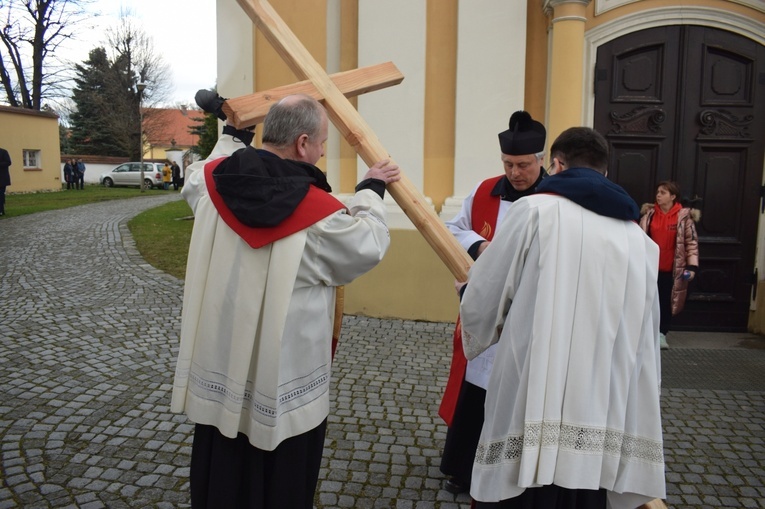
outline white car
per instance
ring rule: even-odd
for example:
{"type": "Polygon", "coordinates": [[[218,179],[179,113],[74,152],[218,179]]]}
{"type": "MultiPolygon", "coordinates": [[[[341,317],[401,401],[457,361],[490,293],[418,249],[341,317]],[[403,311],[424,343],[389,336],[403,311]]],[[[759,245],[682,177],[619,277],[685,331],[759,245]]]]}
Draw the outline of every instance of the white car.
{"type": "MultiPolygon", "coordinates": [[[[116,167],[109,172],[102,174],[99,178],[99,183],[107,187],[120,186],[140,186],[140,174],[141,162],[127,162],[116,167]]],[[[163,188],[162,175],[163,163],[144,162],[144,182],[147,189],[154,187],[163,188]]]]}

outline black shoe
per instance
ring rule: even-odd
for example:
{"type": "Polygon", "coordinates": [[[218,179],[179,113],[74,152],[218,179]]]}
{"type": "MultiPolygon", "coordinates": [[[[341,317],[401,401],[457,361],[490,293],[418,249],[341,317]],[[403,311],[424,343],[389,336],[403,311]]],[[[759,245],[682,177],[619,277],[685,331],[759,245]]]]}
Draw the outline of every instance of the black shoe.
{"type": "Polygon", "coordinates": [[[200,108],[205,112],[214,114],[221,120],[225,121],[227,118],[226,114],[223,112],[222,107],[226,99],[223,98],[214,91],[205,89],[202,89],[197,92],[195,96],[195,101],[200,108]]]}
{"type": "Polygon", "coordinates": [[[455,495],[468,492],[469,490],[469,485],[464,484],[455,478],[450,478],[445,482],[444,487],[445,490],[455,495]]]}

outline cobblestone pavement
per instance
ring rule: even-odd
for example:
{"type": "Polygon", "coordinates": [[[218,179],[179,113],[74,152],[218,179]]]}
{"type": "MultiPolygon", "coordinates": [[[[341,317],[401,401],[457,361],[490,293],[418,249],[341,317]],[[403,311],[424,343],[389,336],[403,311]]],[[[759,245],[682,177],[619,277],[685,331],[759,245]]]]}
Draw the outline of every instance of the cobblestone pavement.
{"type": "MultiPolygon", "coordinates": [[[[147,265],[136,252],[124,222],[139,212],[178,197],[174,195],[112,202],[0,220],[0,444],[0,507],[167,508],[189,507],[188,482],[192,426],[181,416],[169,413],[169,397],[179,334],[182,282],[147,265]]],[[[468,495],[455,496],[440,488],[444,480],[438,468],[446,428],[436,414],[447,373],[452,324],[378,319],[346,315],[333,378],[332,405],[316,508],[468,509],[468,495]]],[[[720,507],[765,507],[765,376],[765,350],[676,348],[663,352],[663,401],[669,506],[675,508],[720,507]]]]}

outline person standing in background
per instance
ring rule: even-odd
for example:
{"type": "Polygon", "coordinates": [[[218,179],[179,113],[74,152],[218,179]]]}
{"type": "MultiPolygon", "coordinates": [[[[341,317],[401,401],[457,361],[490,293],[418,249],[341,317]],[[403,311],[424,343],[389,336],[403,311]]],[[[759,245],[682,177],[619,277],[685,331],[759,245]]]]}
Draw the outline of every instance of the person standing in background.
{"type": "Polygon", "coordinates": [[[66,159],[63,171],[64,175],[64,179],[66,183],[66,188],[67,190],[71,189],[74,184],[74,160],[70,159],[66,159]]]}
{"type": "Polygon", "coordinates": [[[171,165],[172,173],[172,182],[174,190],[178,191],[180,184],[180,166],[174,160],[171,165]]]}
{"type": "Polygon", "coordinates": [[[660,248],[659,274],[657,279],[660,307],[660,344],[662,349],[669,348],[666,336],[669,331],[672,317],[683,310],[689,284],[695,277],[699,263],[698,239],[695,224],[700,218],[700,210],[683,207],[679,201],[680,192],[679,186],[673,181],[662,181],[657,186],[655,203],[646,203],[641,208],[640,226],[660,248]]]}
{"type": "Polygon", "coordinates": [[[86,169],[85,165],[81,159],[77,159],[74,164],[75,188],[79,188],[80,190],[84,190],[84,176],[86,169]]]}
{"type": "Polygon", "coordinates": [[[172,179],[172,171],[169,161],[165,161],[162,171],[163,190],[169,190],[169,185],[172,179]]]}
{"type": "Polygon", "coordinates": [[[10,156],[7,150],[0,148],[0,216],[5,215],[5,198],[6,188],[11,185],[11,182],[9,168],[12,163],[10,156]]]}

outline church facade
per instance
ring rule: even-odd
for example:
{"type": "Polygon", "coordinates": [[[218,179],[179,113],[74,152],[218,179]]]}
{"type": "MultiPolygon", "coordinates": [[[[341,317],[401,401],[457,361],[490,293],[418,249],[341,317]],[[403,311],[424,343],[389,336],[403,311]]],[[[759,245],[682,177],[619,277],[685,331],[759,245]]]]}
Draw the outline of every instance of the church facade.
{"type": "MultiPolygon", "coordinates": [[[[575,125],[592,126],[608,138],[611,149],[610,178],[624,187],[638,203],[652,202],[655,185],[662,180],[677,180],[684,196],[703,212],[698,227],[701,253],[700,272],[693,284],[686,309],[675,321],[676,329],[765,332],[765,230],[762,222],[765,132],[765,2],[758,0],[575,0],[399,0],[376,2],[365,0],[273,0],[269,3],[328,74],[392,61],[405,77],[401,84],[351,99],[386,149],[443,220],[451,218],[478,181],[502,173],[498,137],[514,111],[524,109],[547,126],[549,144],[562,130],[575,125]]],[[[346,287],[345,312],[374,316],[443,321],[455,320],[458,306],[452,276],[397,205],[388,197],[393,244],[380,267],[346,287]]],[[[237,3],[217,0],[218,91],[225,97],[237,97],[299,81],[237,3]]],[[[332,130],[322,165],[338,197],[349,195],[366,168],[337,130],[332,130]]]]}

